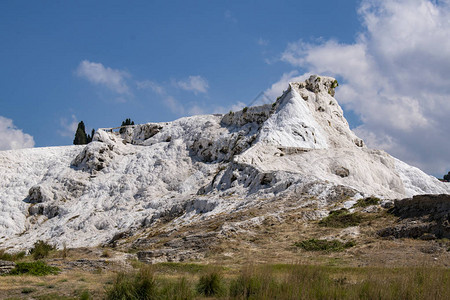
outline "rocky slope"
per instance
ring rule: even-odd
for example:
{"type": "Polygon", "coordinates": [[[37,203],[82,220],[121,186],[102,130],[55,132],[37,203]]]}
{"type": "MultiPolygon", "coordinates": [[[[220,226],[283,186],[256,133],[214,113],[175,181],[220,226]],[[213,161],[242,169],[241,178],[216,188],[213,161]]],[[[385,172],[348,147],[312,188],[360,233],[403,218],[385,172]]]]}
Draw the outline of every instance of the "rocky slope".
{"type": "MultiPolygon", "coordinates": [[[[306,82],[292,83],[275,104],[248,108],[223,115],[205,115],[189,117],[166,123],[151,123],[126,127],[121,133],[101,129],[96,132],[93,142],[85,146],[39,148],[0,152],[0,247],[27,248],[40,238],[62,247],[64,243],[69,247],[92,246],[115,242],[134,236],[131,242],[140,247],[151,247],[150,236],[144,234],[153,228],[168,233],[175,232],[184,226],[202,223],[229,215],[243,214],[259,207],[277,203],[275,211],[265,211],[252,222],[262,222],[295,207],[315,207],[306,218],[319,218],[336,206],[351,206],[359,198],[373,195],[385,199],[404,198],[419,194],[450,194],[450,186],[395,158],[382,151],[369,149],[350,129],[341,109],[334,97],[335,79],[328,77],[311,76],[306,82]]],[[[227,231],[222,221],[219,232],[224,235],[227,231]]]]}

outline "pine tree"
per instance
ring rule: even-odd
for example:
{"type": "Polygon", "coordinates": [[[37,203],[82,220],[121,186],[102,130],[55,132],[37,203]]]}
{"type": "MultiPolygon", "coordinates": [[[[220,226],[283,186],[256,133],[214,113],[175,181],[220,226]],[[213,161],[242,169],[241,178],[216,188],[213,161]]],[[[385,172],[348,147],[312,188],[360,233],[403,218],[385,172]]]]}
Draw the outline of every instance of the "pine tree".
{"type": "Polygon", "coordinates": [[[87,135],[87,143],[88,143],[92,142],[94,134],[95,134],[95,130],[93,128],[90,135],[87,135]]]}
{"type": "MultiPolygon", "coordinates": [[[[134,121],[130,121],[132,120],[129,118],[127,118],[124,122],[123,120],[121,126],[124,126],[135,125],[134,121]]],[[[121,128],[119,131],[119,133],[123,133],[125,132],[125,128],[121,128]]]]}
{"type": "Polygon", "coordinates": [[[443,176],[443,179],[450,182],[450,172],[448,172],[448,174],[443,176]]]}
{"type": "Polygon", "coordinates": [[[124,121],[122,121],[122,125],[120,126],[123,126],[134,125],[134,121],[130,121],[132,120],[129,118],[128,118],[124,121]]]}
{"type": "Polygon", "coordinates": [[[75,145],[80,145],[87,144],[88,142],[88,138],[85,131],[85,126],[83,121],[82,121],[80,122],[79,122],[75,135],[75,137],[73,143],[75,145]]]}

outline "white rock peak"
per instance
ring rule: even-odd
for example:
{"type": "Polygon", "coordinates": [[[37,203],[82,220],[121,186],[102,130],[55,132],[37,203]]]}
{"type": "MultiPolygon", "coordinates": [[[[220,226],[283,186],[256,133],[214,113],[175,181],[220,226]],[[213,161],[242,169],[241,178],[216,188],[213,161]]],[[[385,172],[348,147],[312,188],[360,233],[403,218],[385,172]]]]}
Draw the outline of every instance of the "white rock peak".
{"type": "Polygon", "coordinates": [[[107,242],[117,233],[152,225],[166,211],[181,211],[174,224],[187,223],[240,209],[243,205],[250,206],[262,198],[295,196],[312,198],[320,208],[333,201],[343,198],[355,199],[372,195],[387,199],[402,198],[425,193],[437,194],[450,192],[450,186],[381,151],[369,149],[350,129],[334,96],[337,81],[332,77],[312,76],[304,82],[290,83],[286,91],[272,104],[248,108],[223,115],[201,115],[178,119],[172,122],[135,125],[122,128],[120,132],[106,129],[97,130],[93,142],[85,146],[72,146],[0,151],[0,247],[27,248],[39,239],[70,247],[98,245],[107,242]]]}

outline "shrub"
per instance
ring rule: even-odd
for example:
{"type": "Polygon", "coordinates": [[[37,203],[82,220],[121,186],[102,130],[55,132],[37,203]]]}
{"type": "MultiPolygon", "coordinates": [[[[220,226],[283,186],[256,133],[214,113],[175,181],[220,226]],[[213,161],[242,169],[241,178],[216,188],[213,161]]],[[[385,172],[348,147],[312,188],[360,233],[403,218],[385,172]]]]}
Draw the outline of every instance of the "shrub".
{"type": "Polygon", "coordinates": [[[373,205],[378,205],[380,201],[380,199],[376,197],[366,197],[368,198],[359,199],[355,205],[352,206],[355,207],[365,207],[373,205]]]}
{"type": "Polygon", "coordinates": [[[248,107],[244,107],[243,109],[243,113],[246,113],[248,109],[248,107]]]}
{"type": "Polygon", "coordinates": [[[16,264],[15,268],[10,271],[9,275],[20,275],[25,274],[30,275],[41,276],[53,274],[58,274],[60,270],[56,267],[49,266],[45,263],[41,261],[36,261],[34,262],[20,262],[16,264]]]}
{"type": "Polygon", "coordinates": [[[330,240],[314,239],[311,239],[303,241],[299,242],[296,242],[294,245],[303,249],[307,251],[320,251],[335,252],[342,251],[345,249],[355,246],[355,242],[351,241],[344,243],[337,240],[330,240]]]}
{"type": "Polygon", "coordinates": [[[322,219],[319,223],[320,226],[327,227],[343,228],[352,226],[356,226],[360,224],[362,221],[362,217],[360,214],[356,213],[349,213],[347,209],[339,209],[341,210],[331,211],[328,216],[322,219]]]}
{"type": "Polygon", "coordinates": [[[25,257],[25,253],[24,251],[12,253],[6,253],[5,250],[1,249],[0,250],[0,260],[12,261],[16,261],[21,259],[25,257]]]}
{"type": "Polygon", "coordinates": [[[38,240],[34,245],[34,247],[30,250],[30,254],[32,254],[34,259],[37,260],[47,257],[50,251],[55,249],[55,247],[41,240],[38,240]]]}
{"type": "Polygon", "coordinates": [[[218,296],[222,295],[224,290],[222,281],[222,277],[219,273],[214,271],[200,277],[199,281],[196,287],[198,293],[208,297],[214,296],[218,296]]]}

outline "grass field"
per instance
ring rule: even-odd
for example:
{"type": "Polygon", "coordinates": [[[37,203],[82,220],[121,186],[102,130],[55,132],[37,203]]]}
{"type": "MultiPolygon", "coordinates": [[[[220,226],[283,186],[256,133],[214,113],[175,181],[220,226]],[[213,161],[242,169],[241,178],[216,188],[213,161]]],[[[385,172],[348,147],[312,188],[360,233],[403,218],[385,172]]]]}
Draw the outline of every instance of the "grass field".
{"type": "Polygon", "coordinates": [[[0,298],[5,299],[84,299],[290,299],[450,299],[450,269],[435,267],[403,267],[399,268],[377,267],[341,267],[281,264],[247,265],[241,268],[229,266],[174,263],[165,263],[153,265],[134,263],[134,269],[124,272],[64,272],[58,275],[39,276],[21,275],[0,277],[0,298]]]}

